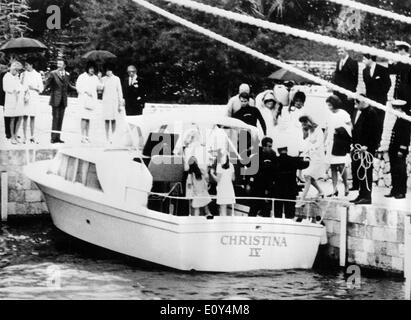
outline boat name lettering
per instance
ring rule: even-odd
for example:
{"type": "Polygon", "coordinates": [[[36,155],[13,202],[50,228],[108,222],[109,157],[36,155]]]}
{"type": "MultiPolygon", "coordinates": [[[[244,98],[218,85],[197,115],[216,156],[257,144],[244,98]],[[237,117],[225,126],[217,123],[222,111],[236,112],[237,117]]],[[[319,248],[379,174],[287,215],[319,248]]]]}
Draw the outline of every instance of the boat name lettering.
{"type": "Polygon", "coordinates": [[[286,237],[282,236],[249,236],[227,235],[223,235],[220,240],[221,244],[225,246],[231,245],[232,246],[242,246],[240,245],[249,246],[268,246],[287,247],[287,242],[286,237]]]}

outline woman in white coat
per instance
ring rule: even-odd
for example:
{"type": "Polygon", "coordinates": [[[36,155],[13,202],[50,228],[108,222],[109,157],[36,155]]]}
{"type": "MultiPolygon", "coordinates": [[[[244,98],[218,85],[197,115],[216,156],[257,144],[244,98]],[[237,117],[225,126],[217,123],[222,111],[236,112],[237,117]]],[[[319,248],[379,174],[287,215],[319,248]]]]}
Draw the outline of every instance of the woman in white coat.
{"type": "Polygon", "coordinates": [[[11,144],[18,144],[17,134],[22,120],[23,112],[24,96],[25,92],[19,76],[19,73],[22,68],[22,64],[16,61],[11,64],[9,72],[4,76],[3,81],[3,89],[5,93],[5,106],[4,116],[10,118],[10,122],[11,144]]]}
{"type": "Polygon", "coordinates": [[[114,136],[116,128],[116,120],[121,112],[124,104],[123,95],[120,78],[113,74],[113,69],[114,69],[112,64],[105,64],[105,75],[102,79],[103,89],[102,106],[103,110],[103,117],[105,121],[105,125],[106,137],[107,141],[110,142],[110,130],[111,132],[111,136],[114,136]]]}
{"type": "Polygon", "coordinates": [[[80,75],[76,82],[76,86],[78,93],[79,104],[81,108],[81,132],[82,138],[81,142],[84,143],[90,142],[89,140],[89,136],[90,120],[93,116],[96,108],[98,104],[98,100],[97,91],[100,86],[100,82],[97,76],[95,75],[96,69],[95,65],[92,63],[88,63],[85,72],[80,75]]]}
{"type": "Polygon", "coordinates": [[[39,94],[44,90],[44,87],[42,79],[41,74],[34,69],[32,60],[27,60],[25,63],[25,70],[22,75],[22,83],[26,91],[25,95],[23,113],[23,125],[24,141],[28,140],[27,139],[27,123],[30,118],[30,135],[31,133],[30,143],[37,143],[34,137],[35,125],[35,118],[37,114],[37,109],[40,102],[39,94]]]}

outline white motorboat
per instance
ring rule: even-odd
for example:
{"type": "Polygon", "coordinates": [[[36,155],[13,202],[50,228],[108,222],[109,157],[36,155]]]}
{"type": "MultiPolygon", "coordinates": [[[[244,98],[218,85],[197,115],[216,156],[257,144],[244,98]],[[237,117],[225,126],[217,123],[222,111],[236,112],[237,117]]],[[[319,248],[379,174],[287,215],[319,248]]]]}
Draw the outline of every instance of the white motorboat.
{"type": "MultiPolygon", "coordinates": [[[[127,148],[76,147],[60,149],[53,160],[35,162],[25,166],[25,174],[38,185],[44,195],[55,226],[67,234],[98,246],[157,264],[181,270],[191,270],[213,272],[232,272],[265,269],[270,270],[312,268],[320,243],[324,239],[325,229],[322,225],[305,221],[299,222],[283,218],[247,217],[247,206],[238,204],[233,207],[230,216],[189,216],[187,201],[179,191],[183,179],[184,167],[182,156],[171,152],[154,155],[146,154],[155,148],[153,134],[159,132],[170,139],[173,149],[177,148],[182,132],[194,124],[201,129],[223,128],[231,137],[244,129],[254,135],[254,129],[240,121],[224,117],[196,114],[195,118],[182,114],[161,113],[161,114],[133,117],[129,119],[133,140],[139,139],[140,150],[131,150],[127,148]]],[[[161,139],[163,148],[166,143],[161,139]]]]}

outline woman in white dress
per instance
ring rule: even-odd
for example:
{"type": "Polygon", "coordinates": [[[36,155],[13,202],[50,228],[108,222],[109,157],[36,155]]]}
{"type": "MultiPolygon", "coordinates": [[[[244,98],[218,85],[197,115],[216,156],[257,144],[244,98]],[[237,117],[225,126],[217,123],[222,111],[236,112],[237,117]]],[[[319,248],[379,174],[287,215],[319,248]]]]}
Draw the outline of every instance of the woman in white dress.
{"type": "Polygon", "coordinates": [[[89,137],[90,119],[94,116],[95,110],[98,104],[98,100],[97,91],[101,85],[99,80],[97,76],[95,75],[96,69],[95,65],[92,63],[88,63],[86,68],[86,72],[82,73],[77,80],[76,86],[78,93],[79,104],[81,108],[81,132],[82,138],[81,142],[84,143],[90,142],[89,137]]]}
{"type": "Polygon", "coordinates": [[[331,166],[333,189],[333,193],[327,196],[330,197],[334,196],[336,197],[340,194],[337,187],[338,183],[338,173],[341,173],[345,188],[345,196],[348,196],[349,192],[348,178],[348,174],[346,169],[350,161],[349,152],[350,143],[348,140],[343,151],[340,146],[336,146],[335,138],[337,131],[345,130],[346,134],[350,137],[352,136],[352,127],[350,115],[345,110],[341,109],[342,103],[338,97],[333,95],[329,97],[326,101],[330,111],[326,126],[325,138],[327,163],[331,166]],[[335,155],[336,152],[339,155],[335,155]]]}
{"type": "Polygon", "coordinates": [[[34,69],[32,60],[27,60],[25,63],[25,70],[22,75],[22,83],[26,91],[25,95],[23,113],[23,125],[24,141],[28,140],[27,139],[27,123],[30,118],[30,135],[31,133],[30,143],[37,143],[34,137],[35,125],[35,118],[37,114],[37,108],[40,102],[39,94],[44,90],[44,87],[42,79],[41,74],[34,69]]]}
{"type": "MultiPolygon", "coordinates": [[[[302,115],[299,119],[302,125],[303,130],[308,134],[303,152],[303,155],[310,159],[310,163],[308,168],[302,171],[305,181],[305,185],[301,200],[305,200],[309,190],[312,184],[318,191],[318,197],[323,198],[324,194],[320,186],[318,185],[317,180],[322,177],[325,173],[326,161],[325,157],[324,136],[322,129],[314,122],[312,118],[306,115],[302,115]]],[[[299,207],[303,206],[303,202],[296,206],[299,207]]]]}
{"type": "Polygon", "coordinates": [[[233,183],[235,176],[234,168],[229,158],[228,154],[220,151],[220,160],[215,171],[210,171],[210,174],[215,181],[217,181],[217,189],[216,187],[217,195],[217,203],[219,207],[220,216],[227,216],[227,206],[229,205],[233,206],[235,203],[235,195],[233,183]]]}
{"type": "Polygon", "coordinates": [[[105,128],[107,141],[110,141],[110,125],[111,127],[111,133],[112,137],[115,133],[116,127],[116,120],[118,116],[121,112],[124,104],[123,101],[123,95],[120,78],[113,74],[113,65],[109,64],[105,64],[106,75],[102,78],[103,92],[102,103],[103,113],[103,117],[105,121],[105,128]]]}
{"type": "Polygon", "coordinates": [[[8,71],[3,78],[3,89],[5,93],[5,106],[4,116],[10,118],[10,122],[11,144],[18,144],[17,134],[22,120],[23,112],[24,97],[25,91],[20,78],[19,73],[22,68],[22,64],[16,61],[11,64],[9,73],[8,71]]]}

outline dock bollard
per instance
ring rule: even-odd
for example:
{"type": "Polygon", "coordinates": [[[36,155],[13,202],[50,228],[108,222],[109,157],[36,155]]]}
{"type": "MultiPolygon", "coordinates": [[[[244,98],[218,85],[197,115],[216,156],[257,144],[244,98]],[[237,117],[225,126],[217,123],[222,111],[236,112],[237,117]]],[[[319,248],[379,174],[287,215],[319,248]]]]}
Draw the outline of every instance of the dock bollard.
{"type": "Polygon", "coordinates": [[[2,172],[1,173],[1,221],[3,222],[7,221],[8,211],[8,173],[4,171],[2,172]]]}
{"type": "Polygon", "coordinates": [[[344,267],[346,266],[347,246],[347,226],[348,214],[349,208],[344,208],[344,210],[341,210],[340,215],[340,244],[339,257],[340,267],[344,267]]]}

